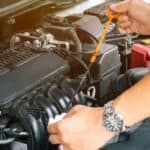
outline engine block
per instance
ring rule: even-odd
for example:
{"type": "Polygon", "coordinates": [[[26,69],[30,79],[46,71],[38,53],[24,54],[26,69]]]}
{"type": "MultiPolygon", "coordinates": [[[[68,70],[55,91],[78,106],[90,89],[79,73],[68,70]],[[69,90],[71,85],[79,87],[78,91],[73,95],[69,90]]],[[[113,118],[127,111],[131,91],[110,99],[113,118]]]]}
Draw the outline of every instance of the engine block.
{"type": "Polygon", "coordinates": [[[26,148],[24,149],[39,150],[43,148],[43,143],[45,143],[44,149],[52,149],[53,146],[49,145],[47,134],[47,127],[48,119],[64,112],[67,112],[73,105],[80,104],[85,104],[85,100],[82,92],[78,93],[74,95],[76,87],[76,82],[66,77],[66,73],[68,72],[69,68],[68,62],[52,52],[36,53],[30,49],[28,55],[26,56],[27,49],[19,47],[13,49],[9,49],[5,51],[3,55],[9,56],[7,60],[6,57],[1,58],[7,61],[1,61],[2,71],[3,71],[0,76],[1,83],[0,92],[1,90],[0,99],[0,112],[1,117],[0,128],[1,132],[0,133],[1,138],[0,141],[0,147],[6,149],[16,149],[15,144],[19,143],[21,150],[24,146],[26,148]],[[13,67],[9,65],[9,63],[13,64],[13,67]],[[11,54],[17,54],[15,55],[9,55],[11,54]]]}

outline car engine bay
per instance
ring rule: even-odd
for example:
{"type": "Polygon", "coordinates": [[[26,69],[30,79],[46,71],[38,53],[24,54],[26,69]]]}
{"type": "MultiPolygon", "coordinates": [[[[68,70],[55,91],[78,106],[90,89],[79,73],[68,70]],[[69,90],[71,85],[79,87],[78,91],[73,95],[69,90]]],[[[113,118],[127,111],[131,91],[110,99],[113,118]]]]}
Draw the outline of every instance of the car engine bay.
{"type": "Polygon", "coordinates": [[[5,150],[57,150],[57,145],[53,145],[48,142],[48,138],[47,127],[49,118],[53,118],[62,113],[66,113],[74,106],[80,104],[93,107],[102,106],[110,100],[115,98],[139,81],[145,74],[149,73],[150,57],[147,60],[147,64],[139,65],[135,67],[134,63],[131,65],[133,55],[132,50],[134,45],[149,37],[133,34],[128,35],[117,33],[115,21],[110,27],[106,37],[105,42],[94,64],[90,70],[88,67],[90,58],[93,51],[96,46],[107,18],[105,11],[110,2],[109,1],[87,10],[80,14],[74,14],[64,17],[56,16],[55,13],[58,9],[63,9],[72,6],[73,3],[80,1],[68,1],[68,3],[62,0],[62,4],[46,1],[44,2],[36,0],[32,1],[25,1],[13,0],[15,4],[20,3],[26,3],[25,7],[16,6],[12,7],[13,3],[9,5],[13,8],[4,8],[10,4],[5,2],[0,6],[3,10],[0,14],[0,101],[0,149],[5,150]],[[85,77],[86,71],[88,75],[85,77]]]}

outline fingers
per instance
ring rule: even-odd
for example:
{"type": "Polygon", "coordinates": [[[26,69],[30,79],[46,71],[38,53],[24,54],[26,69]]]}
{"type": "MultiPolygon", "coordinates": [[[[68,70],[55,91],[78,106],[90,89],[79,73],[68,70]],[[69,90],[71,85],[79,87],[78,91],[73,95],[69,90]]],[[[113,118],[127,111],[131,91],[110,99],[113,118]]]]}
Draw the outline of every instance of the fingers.
{"type": "Polygon", "coordinates": [[[131,22],[127,21],[129,22],[118,22],[117,24],[118,28],[126,29],[130,27],[131,26],[131,22]]]}
{"type": "Polygon", "coordinates": [[[131,32],[130,27],[131,23],[129,22],[125,22],[127,23],[118,23],[117,29],[120,33],[125,34],[126,33],[130,33],[131,32]]]}
{"type": "Polygon", "coordinates": [[[59,123],[55,123],[53,124],[48,126],[48,132],[52,134],[59,134],[60,133],[59,126],[60,123],[58,122],[59,123]]]}
{"type": "Polygon", "coordinates": [[[133,31],[129,28],[124,28],[126,29],[120,28],[118,28],[118,31],[123,34],[129,33],[133,33],[133,31]]]}
{"type": "Polygon", "coordinates": [[[122,14],[124,15],[120,15],[118,18],[118,21],[121,22],[126,22],[130,21],[129,17],[125,14],[122,14]]]}
{"type": "Polygon", "coordinates": [[[114,11],[120,13],[124,13],[128,12],[129,6],[129,0],[126,0],[115,4],[113,4],[109,7],[114,11]]]}
{"type": "Polygon", "coordinates": [[[118,18],[117,27],[117,28],[119,32],[125,34],[125,33],[129,33],[132,31],[130,29],[132,25],[132,23],[127,15],[122,15],[118,18]]]}
{"type": "Polygon", "coordinates": [[[62,120],[58,122],[48,126],[48,131],[50,134],[49,141],[53,144],[59,144],[64,143],[64,137],[66,130],[66,123],[65,122],[67,121],[62,120]]]}
{"type": "Polygon", "coordinates": [[[71,148],[66,145],[63,145],[63,150],[73,150],[71,148]]]}
{"type": "Polygon", "coordinates": [[[60,126],[62,121],[61,121],[57,123],[55,123],[53,124],[48,126],[48,131],[50,134],[49,141],[53,144],[59,144],[63,143],[62,132],[61,134],[62,130],[61,132],[61,126],[60,126]]]}
{"type": "Polygon", "coordinates": [[[49,137],[49,141],[53,144],[59,144],[63,143],[61,136],[62,135],[57,135],[53,134],[49,137]]]}
{"type": "MultiPolygon", "coordinates": [[[[80,147],[76,148],[78,147],[74,147],[69,144],[63,144],[63,146],[62,144],[63,150],[83,150],[83,148],[78,148],[80,147]]],[[[62,148],[60,149],[61,150],[62,150],[62,148]]],[[[87,149],[86,148],[86,150],[87,150],[87,149]]]]}
{"type": "Polygon", "coordinates": [[[118,31],[123,34],[127,33],[126,29],[118,28],[118,31]]]}
{"type": "MultiPolygon", "coordinates": [[[[77,115],[79,110],[83,110],[83,106],[82,106],[78,105],[80,106],[76,106],[63,118],[64,119],[56,123],[52,124],[48,126],[48,131],[50,134],[49,141],[53,144],[65,144],[67,142],[71,143],[72,140],[73,142],[72,137],[72,119],[73,121],[72,117],[77,113],[77,115]]],[[[69,148],[69,149],[68,148],[68,146],[67,144],[66,150],[68,150],[74,150],[69,148]]],[[[74,126],[74,121],[73,124],[74,126]]]]}

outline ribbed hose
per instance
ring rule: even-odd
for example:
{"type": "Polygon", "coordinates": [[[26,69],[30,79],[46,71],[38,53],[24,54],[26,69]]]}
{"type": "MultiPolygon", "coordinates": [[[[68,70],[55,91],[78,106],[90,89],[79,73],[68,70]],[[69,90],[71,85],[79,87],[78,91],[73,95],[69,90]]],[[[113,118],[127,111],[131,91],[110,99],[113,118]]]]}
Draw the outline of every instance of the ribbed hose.
{"type": "Polygon", "coordinates": [[[40,150],[45,149],[45,144],[44,144],[46,140],[45,133],[45,129],[41,119],[36,119],[32,114],[28,113],[28,111],[23,107],[23,103],[22,105],[18,105],[12,108],[13,116],[19,120],[21,124],[24,128],[30,135],[30,139],[28,141],[28,150],[40,150]]]}

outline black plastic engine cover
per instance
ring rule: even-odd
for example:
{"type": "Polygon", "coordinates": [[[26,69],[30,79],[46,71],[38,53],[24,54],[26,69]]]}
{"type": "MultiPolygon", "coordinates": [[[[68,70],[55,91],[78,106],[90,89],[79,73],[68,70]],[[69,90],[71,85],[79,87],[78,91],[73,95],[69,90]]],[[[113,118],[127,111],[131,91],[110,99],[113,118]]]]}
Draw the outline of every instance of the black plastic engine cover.
{"type": "Polygon", "coordinates": [[[101,53],[98,57],[94,65],[93,65],[91,73],[95,80],[96,81],[94,85],[96,89],[96,97],[99,101],[99,104],[102,105],[112,98],[114,93],[112,91],[113,82],[118,76],[120,72],[120,68],[121,64],[120,57],[118,49],[115,45],[108,44],[104,44],[102,48],[101,53]]]}
{"type": "Polygon", "coordinates": [[[68,66],[67,62],[55,54],[51,52],[49,52],[41,55],[27,62],[11,71],[10,71],[2,76],[0,76],[0,108],[8,107],[10,103],[13,100],[23,95],[30,90],[43,82],[47,81],[55,77],[60,74],[65,72],[68,70],[68,66]]]}

